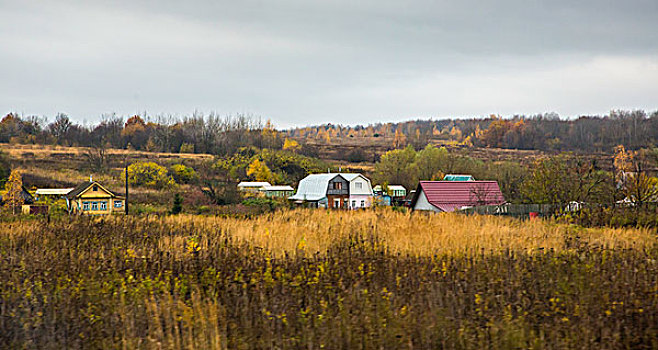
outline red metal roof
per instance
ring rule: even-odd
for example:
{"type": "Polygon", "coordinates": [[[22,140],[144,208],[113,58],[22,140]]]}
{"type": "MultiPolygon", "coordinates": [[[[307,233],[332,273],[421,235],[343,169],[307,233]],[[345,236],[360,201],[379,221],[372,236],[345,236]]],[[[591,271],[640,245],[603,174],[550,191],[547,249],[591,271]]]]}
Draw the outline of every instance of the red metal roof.
{"type": "Polygon", "coordinates": [[[450,212],[465,206],[488,205],[496,205],[503,204],[505,200],[496,181],[420,181],[418,190],[412,204],[413,207],[421,190],[426,196],[430,203],[443,211],[450,212]]]}

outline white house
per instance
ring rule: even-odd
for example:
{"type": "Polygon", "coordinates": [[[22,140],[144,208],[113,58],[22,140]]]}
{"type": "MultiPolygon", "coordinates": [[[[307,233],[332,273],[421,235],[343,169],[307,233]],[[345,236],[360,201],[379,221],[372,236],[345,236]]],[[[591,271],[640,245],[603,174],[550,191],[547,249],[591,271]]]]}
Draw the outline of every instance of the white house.
{"type": "Polygon", "coordinates": [[[325,173],[323,174],[312,174],[301,180],[295,195],[288,198],[299,204],[310,204],[315,207],[321,207],[351,209],[364,208],[372,206],[373,196],[372,186],[370,180],[360,174],[348,173],[325,173]]]}

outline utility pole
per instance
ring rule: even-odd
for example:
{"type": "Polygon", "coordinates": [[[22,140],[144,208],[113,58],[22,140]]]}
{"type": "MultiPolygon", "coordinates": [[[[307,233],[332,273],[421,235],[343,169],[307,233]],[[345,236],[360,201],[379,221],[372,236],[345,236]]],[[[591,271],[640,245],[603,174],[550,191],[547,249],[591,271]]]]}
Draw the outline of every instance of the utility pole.
{"type": "Polygon", "coordinates": [[[129,194],[128,177],[128,164],[126,159],[125,168],[125,202],[124,207],[126,216],[128,213],[129,194]]]}

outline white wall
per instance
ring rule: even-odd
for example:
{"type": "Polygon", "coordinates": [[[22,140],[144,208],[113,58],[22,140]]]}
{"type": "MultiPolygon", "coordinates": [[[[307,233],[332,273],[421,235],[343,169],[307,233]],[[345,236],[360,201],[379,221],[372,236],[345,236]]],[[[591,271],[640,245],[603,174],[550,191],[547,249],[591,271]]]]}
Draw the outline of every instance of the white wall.
{"type": "Polygon", "coordinates": [[[350,195],[373,195],[373,194],[370,182],[361,176],[356,176],[350,183],[350,195]],[[361,183],[361,188],[357,188],[357,183],[361,183]]]}
{"type": "Polygon", "coordinates": [[[421,187],[420,192],[418,198],[414,206],[414,210],[427,210],[437,212],[441,212],[441,210],[440,210],[431,204],[429,202],[424,192],[421,187]]]}

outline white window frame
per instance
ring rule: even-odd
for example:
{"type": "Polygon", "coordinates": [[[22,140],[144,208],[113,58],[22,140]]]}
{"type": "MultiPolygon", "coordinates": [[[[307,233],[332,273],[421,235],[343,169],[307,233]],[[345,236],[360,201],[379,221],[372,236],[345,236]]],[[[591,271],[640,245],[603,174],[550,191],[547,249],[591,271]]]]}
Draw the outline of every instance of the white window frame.
{"type": "Polygon", "coordinates": [[[122,208],[123,206],[123,202],[121,201],[114,201],[114,208],[122,208]]]}
{"type": "Polygon", "coordinates": [[[361,207],[365,207],[365,200],[361,200],[361,204],[360,202],[361,206],[361,207]]]}
{"type": "Polygon", "coordinates": [[[84,201],[83,204],[83,211],[89,211],[90,206],[90,202],[86,201],[84,201]]]}
{"type": "Polygon", "coordinates": [[[107,209],[107,201],[99,201],[100,205],[99,206],[101,211],[106,211],[107,209]]]}
{"type": "Polygon", "coordinates": [[[91,204],[91,210],[94,211],[98,211],[98,202],[96,201],[92,201],[91,204]]]}

